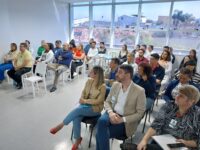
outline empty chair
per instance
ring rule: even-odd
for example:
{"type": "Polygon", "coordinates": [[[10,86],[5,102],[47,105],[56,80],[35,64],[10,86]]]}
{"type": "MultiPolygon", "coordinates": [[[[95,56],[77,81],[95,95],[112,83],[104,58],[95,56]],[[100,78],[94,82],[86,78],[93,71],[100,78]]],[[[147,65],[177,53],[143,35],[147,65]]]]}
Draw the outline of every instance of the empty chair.
{"type": "Polygon", "coordinates": [[[35,74],[31,73],[29,73],[30,75],[23,78],[23,83],[22,81],[24,90],[26,86],[26,83],[31,83],[33,92],[33,97],[35,97],[35,84],[38,90],[39,88],[38,83],[39,81],[43,81],[45,90],[45,92],[47,91],[46,88],[46,83],[45,79],[47,64],[42,62],[38,62],[36,67],[35,74]]]}

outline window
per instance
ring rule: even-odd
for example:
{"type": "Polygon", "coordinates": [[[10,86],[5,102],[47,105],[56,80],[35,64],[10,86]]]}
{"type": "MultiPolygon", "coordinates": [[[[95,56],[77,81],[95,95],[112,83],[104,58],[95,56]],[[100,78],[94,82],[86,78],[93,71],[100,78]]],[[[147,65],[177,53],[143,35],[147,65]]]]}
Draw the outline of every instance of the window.
{"type": "Polygon", "coordinates": [[[200,14],[198,10],[200,5],[200,1],[195,1],[191,2],[175,2],[174,5],[172,17],[172,20],[170,28],[170,34],[169,32],[170,37],[168,38],[170,38],[169,42],[170,46],[175,47],[179,49],[188,50],[191,48],[200,48],[200,14]]]}
{"type": "Polygon", "coordinates": [[[112,0],[105,0],[103,1],[97,1],[91,2],[94,4],[109,3],[112,3],[112,0]]]}
{"type": "Polygon", "coordinates": [[[116,2],[138,2],[140,0],[116,0],[116,2]]]}
{"type": "Polygon", "coordinates": [[[82,5],[89,4],[89,2],[76,2],[78,3],[73,3],[73,5],[82,5]]]}
{"type": "Polygon", "coordinates": [[[74,35],[74,39],[76,42],[83,43],[88,42],[89,36],[89,29],[87,28],[79,28],[75,27],[74,30],[74,32],[73,37],[74,35]]]}
{"type": "Polygon", "coordinates": [[[74,14],[73,12],[74,16],[73,25],[75,27],[89,27],[89,7],[87,6],[83,6],[79,7],[74,7],[74,14]]]}
{"type": "Polygon", "coordinates": [[[130,45],[134,45],[136,37],[136,33],[135,28],[137,25],[138,15],[138,4],[132,4],[128,5],[116,5],[115,19],[115,23],[114,40],[114,46],[120,46],[124,44],[130,45]]]}
{"type": "Polygon", "coordinates": [[[111,5],[106,5],[102,6],[94,6],[93,9],[93,26],[96,27],[110,27],[111,23],[111,5]]]}
{"type": "Polygon", "coordinates": [[[100,42],[105,42],[106,44],[110,44],[110,33],[111,17],[111,5],[105,5],[103,6],[94,6],[93,9],[93,36],[95,40],[99,43],[100,42]]]}
{"type": "Polygon", "coordinates": [[[142,5],[141,15],[140,24],[140,29],[139,44],[151,44],[155,46],[156,47],[164,47],[162,46],[166,45],[166,38],[169,22],[170,4],[171,3],[148,3],[142,5]]]}
{"type": "Polygon", "coordinates": [[[73,12],[74,10],[73,15],[74,15],[73,22],[73,37],[76,42],[87,42],[89,38],[89,6],[79,6],[81,7],[77,6],[79,7],[73,7],[73,12]]]}

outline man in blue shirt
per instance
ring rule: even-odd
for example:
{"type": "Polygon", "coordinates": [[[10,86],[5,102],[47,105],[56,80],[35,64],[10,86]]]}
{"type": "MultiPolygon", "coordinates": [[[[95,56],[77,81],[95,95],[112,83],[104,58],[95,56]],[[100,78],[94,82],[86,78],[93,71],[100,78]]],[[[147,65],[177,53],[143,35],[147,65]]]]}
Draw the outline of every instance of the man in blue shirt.
{"type": "Polygon", "coordinates": [[[62,50],[62,41],[60,40],[56,40],[55,43],[55,49],[54,47],[53,51],[55,55],[58,51],[62,50]]]}
{"type": "Polygon", "coordinates": [[[72,52],[69,49],[69,45],[68,43],[64,43],[63,45],[63,49],[60,50],[56,52],[55,56],[56,62],[57,63],[50,64],[49,63],[47,67],[55,72],[55,76],[53,85],[51,89],[50,88],[50,92],[54,92],[57,89],[56,84],[57,86],[59,76],[70,67],[70,64],[73,58],[72,52]]]}
{"type": "Polygon", "coordinates": [[[161,85],[161,81],[163,80],[165,73],[165,69],[161,66],[159,65],[158,61],[160,57],[159,54],[155,53],[151,54],[150,60],[150,64],[152,68],[153,74],[153,75],[156,79],[156,90],[158,93],[161,85]]]}
{"type": "Polygon", "coordinates": [[[91,48],[91,43],[95,41],[94,40],[92,37],[89,41],[89,43],[85,46],[84,50],[86,57],[88,53],[90,48],[91,48]]]}
{"type": "Polygon", "coordinates": [[[110,64],[110,69],[108,73],[108,74],[105,75],[106,85],[110,87],[112,86],[112,84],[116,79],[116,73],[117,73],[120,62],[121,61],[117,58],[112,58],[110,64]]]}

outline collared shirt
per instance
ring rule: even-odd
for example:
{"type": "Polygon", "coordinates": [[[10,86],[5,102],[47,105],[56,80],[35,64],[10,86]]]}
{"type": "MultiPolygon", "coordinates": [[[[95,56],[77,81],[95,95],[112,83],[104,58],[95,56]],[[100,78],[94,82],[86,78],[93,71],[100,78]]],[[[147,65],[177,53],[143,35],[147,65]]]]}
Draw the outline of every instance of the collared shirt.
{"type": "Polygon", "coordinates": [[[123,85],[121,85],[119,93],[117,102],[114,108],[114,111],[118,114],[123,116],[124,112],[124,107],[126,100],[127,97],[131,86],[133,83],[132,81],[125,92],[124,93],[122,86],[123,85]]]}
{"type": "Polygon", "coordinates": [[[196,106],[192,106],[188,111],[186,114],[181,117],[179,116],[181,115],[177,115],[178,110],[178,106],[174,103],[168,103],[164,105],[160,110],[157,117],[156,117],[151,126],[156,132],[159,135],[166,134],[170,134],[176,138],[178,139],[191,140],[197,141],[197,146],[199,150],[200,147],[200,108],[196,106]]]}
{"type": "Polygon", "coordinates": [[[87,55],[89,57],[93,57],[97,55],[98,53],[98,49],[96,48],[92,49],[94,48],[90,48],[87,55]]]}
{"type": "Polygon", "coordinates": [[[29,61],[28,62],[25,67],[24,65],[24,67],[31,68],[33,64],[32,58],[33,59],[31,54],[30,51],[26,50],[22,53],[21,51],[20,51],[17,56],[16,58],[17,60],[17,64],[16,62],[17,67],[21,66],[25,61],[29,61]]]}

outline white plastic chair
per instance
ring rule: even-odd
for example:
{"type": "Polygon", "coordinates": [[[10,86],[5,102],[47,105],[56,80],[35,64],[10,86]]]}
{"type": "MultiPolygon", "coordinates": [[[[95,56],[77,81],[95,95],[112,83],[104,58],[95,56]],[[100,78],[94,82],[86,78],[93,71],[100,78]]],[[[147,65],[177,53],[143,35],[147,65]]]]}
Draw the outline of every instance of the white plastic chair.
{"type": "Polygon", "coordinates": [[[38,90],[39,90],[38,82],[41,81],[43,81],[45,90],[45,92],[47,92],[46,85],[45,77],[46,73],[47,64],[42,62],[38,62],[36,66],[35,74],[34,74],[31,72],[28,73],[22,76],[24,77],[22,79],[23,89],[27,88],[26,87],[26,82],[31,83],[33,92],[33,97],[35,97],[35,84],[38,90]],[[41,76],[37,76],[38,73],[41,76]]]}
{"type": "Polygon", "coordinates": [[[9,85],[10,84],[12,83],[12,78],[9,77],[7,73],[9,70],[5,70],[4,74],[9,85]]]}
{"type": "Polygon", "coordinates": [[[63,83],[64,85],[64,81],[67,80],[71,81],[71,69],[73,61],[73,59],[70,63],[69,68],[68,68],[62,73],[62,77],[63,83]]]}
{"type": "Polygon", "coordinates": [[[82,75],[85,75],[86,67],[85,61],[86,61],[84,57],[83,64],[81,66],[77,66],[76,68],[76,72],[79,79],[80,74],[79,73],[81,70],[82,75]]]}

